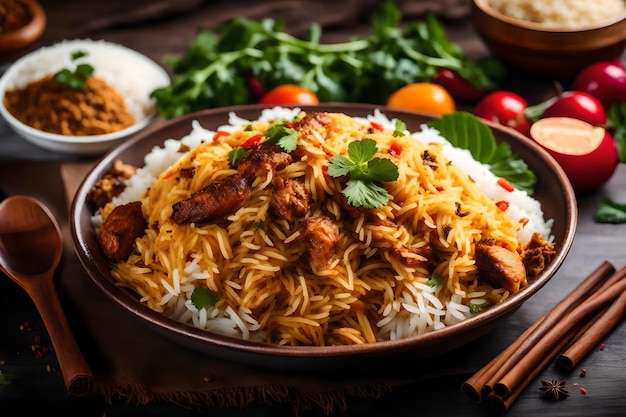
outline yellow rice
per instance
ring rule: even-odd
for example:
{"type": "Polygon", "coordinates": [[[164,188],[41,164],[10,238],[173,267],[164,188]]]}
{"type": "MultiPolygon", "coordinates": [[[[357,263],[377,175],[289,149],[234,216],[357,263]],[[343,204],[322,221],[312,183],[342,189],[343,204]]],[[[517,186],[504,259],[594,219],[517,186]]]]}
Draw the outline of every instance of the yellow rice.
{"type": "MultiPolygon", "coordinates": [[[[392,129],[368,134],[367,126],[344,114],[329,114],[336,122],[337,129],[325,140],[316,134],[298,139],[299,150],[303,157],[275,175],[304,179],[314,198],[307,216],[330,213],[338,218],[340,237],[336,258],[327,270],[314,270],[311,266],[302,241],[298,239],[297,225],[272,216],[268,210],[271,191],[271,178],[256,178],[249,203],[228,217],[229,224],[177,225],[169,220],[173,205],[211,182],[235,173],[227,163],[228,152],[251,136],[264,132],[269,123],[254,121],[252,130],[239,129],[227,136],[200,145],[163,172],[142,197],[143,211],[149,225],[144,236],[136,240],[136,250],[127,261],[113,265],[113,275],[121,286],[133,289],[150,308],[214,331],[222,331],[209,325],[212,321],[229,320],[233,329],[224,332],[235,336],[285,345],[328,345],[377,342],[434,330],[469,317],[469,301],[486,308],[505,299],[510,293],[478,280],[473,256],[475,244],[481,239],[495,238],[514,251],[520,247],[516,233],[522,228],[480,191],[469,176],[443,157],[439,143],[425,143],[410,136],[394,137],[392,129]],[[400,173],[397,181],[385,184],[393,198],[383,208],[371,210],[382,222],[372,223],[363,215],[356,219],[349,218],[330,195],[341,193],[341,182],[325,174],[331,156],[347,154],[348,142],[366,137],[377,140],[380,157],[390,158],[390,145],[400,145],[402,151],[395,161],[400,173]],[[432,259],[422,266],[408,266],[390,255],[388,249],[397,243],[418,248],[426,244],[425,235],[427,229],[431,231],[430,241],[434,251],[432,259]],[[217,305],[201,312],[195,311],[188,298],[194,287],[206,287],[218,295],[217,305]],[[425,283],[434,272],[443,278],[443,286],[431,287],[425,283]],[[422,156],[425,150],[436,159],[436,169],[425,165],[422,156]],[[178,175],[180,168],[196,168],[192,179],[178,175]]],[[[110,203],[101,213],[104,218],[113,207],[110,203]]]]}

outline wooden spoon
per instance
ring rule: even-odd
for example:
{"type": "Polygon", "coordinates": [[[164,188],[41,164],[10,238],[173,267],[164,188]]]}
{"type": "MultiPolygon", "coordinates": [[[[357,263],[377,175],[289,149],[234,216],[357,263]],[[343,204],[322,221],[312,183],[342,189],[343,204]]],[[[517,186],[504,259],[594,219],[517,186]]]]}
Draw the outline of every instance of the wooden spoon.
{"type": "Polygon", "coordinates": [[[49,334],[62,371],[67,389],[70,394],[80,396],[90,392],[93,385],[92,373],[78,347],[60,303],[54,284],[54,273],[59,263],[63,250],[63,243],[59,226],[46,206],[30,196],[16,195],[7,198],[0,203],[0,269],[27,292],[33,301],[41,316],[49,334]]]}

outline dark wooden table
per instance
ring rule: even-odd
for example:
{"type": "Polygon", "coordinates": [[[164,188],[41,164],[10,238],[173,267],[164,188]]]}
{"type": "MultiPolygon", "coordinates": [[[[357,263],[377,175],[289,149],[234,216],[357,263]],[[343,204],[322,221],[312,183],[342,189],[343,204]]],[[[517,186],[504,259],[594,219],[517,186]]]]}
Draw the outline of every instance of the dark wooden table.
{"type": "MultiPolygon", "coordinates": [[[[485,416],[497,414],[493,409],[472,403],[460,390],[461,383],[483,364],[502,350],[524,330],[559,301],[605,259],[620,268],[626,264],[625,237],[626,225],[601,225],[591,219],[599,198],[605,196],[626,203],[626,166],[620,166],[612,180],[597,192],[579,198],[579,222],[576,238],[568,257],[553,279],[535,296],[494,331],[470,345],[438,357],[443,364],[463,358],[467,365],[431,380],[399,387],[376,399],[350,399],[343,416],[485,416]]],[[[20,409],[12,409],[22,404],[25,411],[38,404],[40,410],[79,416],[159,416],[164,415],[261,416],[292,415],[293,411],[287,406],[254,405],[245,409],[224,409],[188,410],[171,403],[138,407],[115,402],[68,397],[59,372],[44,372],[42,362],[29,351],[34,333],[23,332],[19,324],[37,326],[40,320],[30,301],[18,287],[4,279],[0,283],[0,372],[7,369],[5,358],[11,357],[11,372],[18,375],[22,383],[17,387],[0,386],[0,415],[20,415],[20,409]],[[11,409],[3,408],[10,401],[11,409]]],[[[242,14],[254,16],[261,12],[255,2],[219,1],[207,2],[179,1],[180,10],[163,14],[159,6],[170,6],[174,2],[154,1],[148,15],[124,9],[122,1],[102,2],[66,1],[61,5],[41,0],[49,15],[49,28],[37,45],[47,45],[63,38],[92,37],[118,42],[141,52],[158,61],[166,54],[179,54],[184,51],[200,26],[213,27],[226,17],[242,14]],[[189,13],[182,9],[198,6],[189,13]]],[[[574,370],[565,372],[550,364],[528,387],[508,412],[510,416],[548,415],[555,416],[623,416],[626,412],[626,327],[622,322],[604,341],[604,350],[596,349],[574,370]],[[542,379],[565,379],[571,395],[567,400],[556,402],[543,400],[538,389],[542,379]],[[581,368],[586,369],[586,376],[580,377],[581,368]],[[586,388],[586,396],[581,393],[580,388],[586,388]]],[[[325,2],[326,13],[314,2],[282,1],[282,5],[283,17],[289,18],[287,29],[298,35],[313,19],[325,24],[325,41],[339,40],[368,31],[367,17],[358,17],[345,24],[334,14],[329,2],[325,2]],[[307,3],[311,9],[308,19],[291,16],[296,6],[301,7],[307,3]]],[[[28,144],[16,136],[2,119],[0,123],[0,164],[20,160],[45,165],[53,162],[63,162],[69,158],[49,153],[28,144]]],[[[488,53],[467,18],[448,15],[445,19],[449,36],[470,56],[477,57],[488,53]]],[[[554,94],[552,82],[516,73],[506,88],[520,93],[530,102],[537,102],[554,94]]],[[[362,10],[356,14],[367,14],[358,1],[347,1],[343,13],[362,10]]],[[[305,410],[300,415],[322,415],[320,410],[305,410]]],[[[0,189],[7,189],[7,185],[0,176],[0,189]]],[[[136,2],[143,6],[151,2],[136,2]]]]}

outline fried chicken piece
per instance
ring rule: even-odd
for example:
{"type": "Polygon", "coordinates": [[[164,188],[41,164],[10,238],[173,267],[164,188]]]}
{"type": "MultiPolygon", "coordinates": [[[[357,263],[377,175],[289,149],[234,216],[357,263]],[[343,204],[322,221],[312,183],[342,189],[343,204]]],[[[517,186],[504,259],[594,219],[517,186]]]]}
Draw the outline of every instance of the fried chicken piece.
{"type": "Polygon", "coordinates": [[[234,174],[214,182],[204,187],[187,198],[176,203],[172,207],[173,211],[170,218],[175,223],[181,225],[191,223],[207,223],[213,221],[219,220],[234,212],[243,206],[247,202],[250,197],[251,192],[250,187],[245,178],[238,174],[234,174]]]}
{"type": "Polygon", "coordinates": [[[147,223],[143,215],[141,202],[137,201],[115,207],[103,222],[98,231],[97,237],[101,247],[106,257],[115,262],[122,261],[128,258],[132,252],[135,239],[143,235],[147,226],[147,223]]]}
{"type": "Polygon", "coordinates": [[[300,226],[301,238],[304,239],[307,252],[309,256],[311,265],[314,269],[321,270],[326,269],[335,256],[335,250],[339,240],[339,232],[337,224],[330,218],[326,216],[313,216],[304,220],[300,226]]]}
{"type": "Polygon", "coordinates": [[[527,280],[525,267],[519,255],[497,244],[496,239],[485,239],[478,242],[475,249],[475,258],[476,264],[480,277],[498,288],[504,288],[512,293],[518,292],[521,288],[527,284],[527,280]]]}
{"type": "Polygon", "coordinates": [[[314,112],[306,115],[292,127],[297,131],[300,136],[307,137],[317,132],[322,138],[326,138],[334,128],[335,122],[330,116],[322,112],[314,112]]]}
{"type": "Polygon", "coordinates": [[[310,191],[304,182],[294,179],[276,177],[274,181],[273,190],[270,202],[270,208],[277,217],[285,219],[290,222],[292,222],[299,218],[304,217],[309,209],[310,191]]]}
{"type": "Polygon", "coordinates": [[[86,198],[88,202],[92,203],[98,208],[102,208],[116,196],[120,194],[125,188],[124,180],[130,178],[136,171],[136,167],[124,163],[117,158],[113,163],[112,167],[103,178],[97,181],[89,191],[86,198]]]}
{"type": "Polygon", "coordinates": [[[556,252],[553,244],[548,241],[539,233],[535,232],[532,236],[530,241],[521,254],[521,259],[525,267],[529,277],[536,277],[542,272],[549,263],[556,252]]]}
{"type": "Polygon", "coordinates": [[[237,168],[240,175],[250,183],[252,183],[256,177],[260,176],[267,175],[271,172],[273,174],[277,171],[281,170],[293,162],[292,156],[276,146],[269,146],[262,144],[253,146],[248,152],[246,157],[240,162],[237,168]]]}

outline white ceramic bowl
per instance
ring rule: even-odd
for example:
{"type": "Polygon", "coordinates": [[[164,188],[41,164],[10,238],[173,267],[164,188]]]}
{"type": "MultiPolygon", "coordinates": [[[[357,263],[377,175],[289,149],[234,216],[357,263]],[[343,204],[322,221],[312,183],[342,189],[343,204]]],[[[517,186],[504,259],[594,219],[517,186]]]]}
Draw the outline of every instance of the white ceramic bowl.
{"type": "Polygon", "coordinates": [[[79,39],[63,41],[50,46],[43,47],[26,55],[15,62],[0,79],[0,113],[15,132],[28,141],[40,147],[56,152],[84,156],[101,154],[147,126],[152,120],[155,114],[155,104],[150,95],[155,89],[169,85],[170,77],[163,67],[142,54],[118,44],[99,40],[79,39]],[[68,136],[46,132],[31,127],[19,121],[4,107],[4,97],[7,90],[22,88],[31,83],[65,68],[73,68],[71,53],[84,50],[88,54],[84,61],[94,67],[94,75],[104,79],[125,98],[127,106],[136,119],[135,124],[113,133],[87,136],[68,136]]]}

